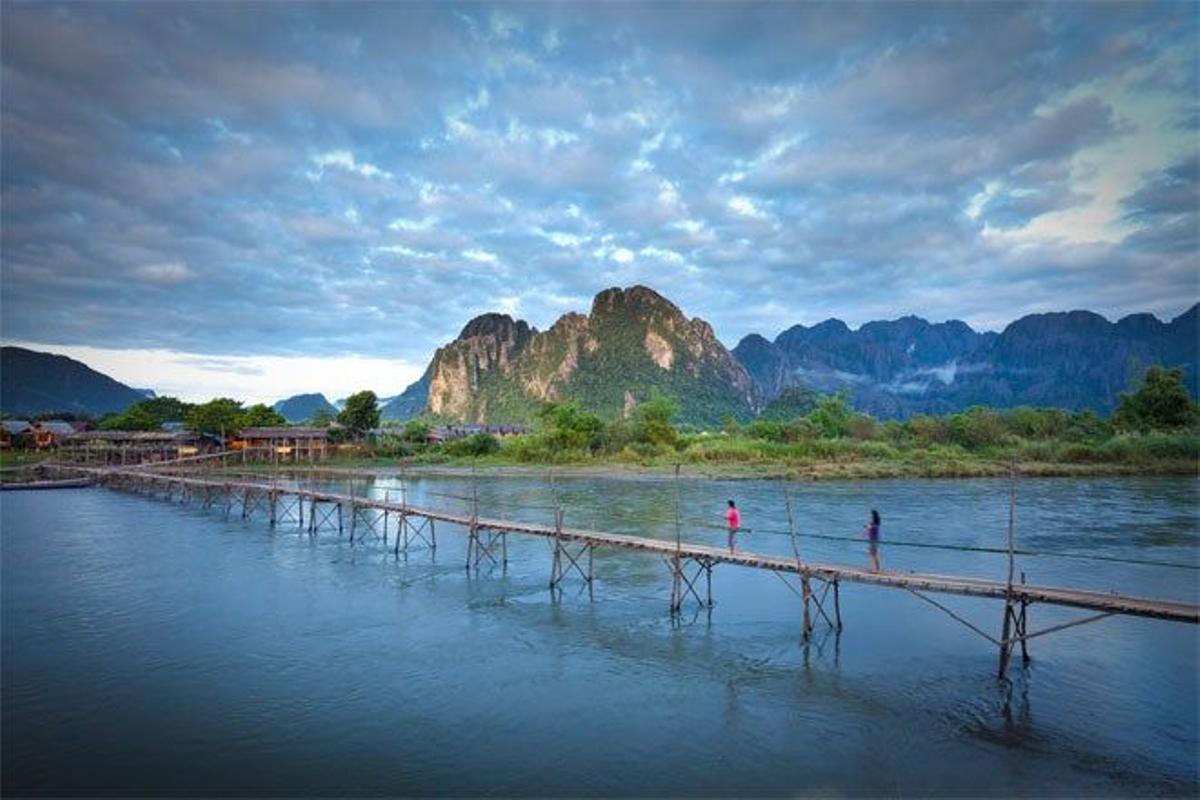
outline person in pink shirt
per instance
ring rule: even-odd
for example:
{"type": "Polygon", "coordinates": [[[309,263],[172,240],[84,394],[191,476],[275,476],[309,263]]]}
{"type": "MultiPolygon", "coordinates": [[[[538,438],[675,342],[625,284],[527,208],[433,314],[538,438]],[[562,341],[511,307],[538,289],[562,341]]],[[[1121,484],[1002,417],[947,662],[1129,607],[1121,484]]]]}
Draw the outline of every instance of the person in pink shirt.
{"type": "Polygon", "coordinates": [[[735,549],[735,540],[736,534],[741,527],[741,519],[740,512],[736,506],[734,500],[730,499],[728,502],[728,507],[725,513],[725,517],[728,525],[728,543],[730,552],[733,553],[735,549]]]}

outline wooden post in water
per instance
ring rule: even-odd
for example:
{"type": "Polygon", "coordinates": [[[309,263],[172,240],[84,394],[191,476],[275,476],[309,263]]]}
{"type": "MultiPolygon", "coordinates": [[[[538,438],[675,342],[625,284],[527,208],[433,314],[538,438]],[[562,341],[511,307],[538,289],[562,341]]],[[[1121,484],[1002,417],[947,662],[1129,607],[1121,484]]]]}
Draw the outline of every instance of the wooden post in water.
{"type": "Polygon", "coordinates": [[[683,599],[682,586],[683,575],[681,553],[681,526],[679,481],[681,464],[676,463],[674,471],[674,515],[676,548],[672,560],[672,590],[670,610],[673,614],[680,611],[683,599]]]}
{"type": "Polygon", "coordinates": [[[473,556],[477,567],[480,556],[479,552],[480,546],[478,535],[478,504],[477,479],[474,462],[472,468],[472,509],[469,524],[469,534],[466,563],[465,568],[470,570],[473,556]]]}
{"type": "Polygon", "coordinates": [[[1010,636],[1014,614],[1013,610],[1014,548],[1015,510],[1015,464],[1010,461],[1009,515],[1007,536],[1008,562],[1008,572],[1006,586],[1005,604],[1000,645],[998,676],[1001,681],[1005,679],[1012,646],[1010,636]]]}
{"type": "Polygon", "coordinates": [[[839,587],[840,581],[834,577],[833,584],[834,603],[836,626],[836,631],[840,633],[842,629],[842,621],[840,611],[840,596],[839,587]]]}
{"type": "Polygon", "coordinates": [[[810,605],[811,591],[810,580],[807,574],[802,573],[801,578],[803,606],[803,639],[805,642],[809,641],[813,628],[810,612],[810,605]]]}
{"type": "Polygon", "coordinates": [[[783,490],[791,544],[796,561],[797,571],[801,577],[803,613],[802,624],[802,638],[806,643],[809,639],[813,628],[810,610],[810,600],[812,596],[809,576],[803,567],[798,546],[793,511],[786,480],[783,485],[783,490]]]}
{"type": "MultiPolygon", "coordinates": [[[[1023,589],[1021,597],[1021,607],[1020,616],[1018,622],[1018,631],[1020,638],[1023,664],[1027,664],[1031,661],[1027,648],[1027,611],[1028,603],[1027,596],[1023,589]]],[[[1021,571],[1021,583],[1024,588],[1026,582],[1025,572],[1021,571]]]]}

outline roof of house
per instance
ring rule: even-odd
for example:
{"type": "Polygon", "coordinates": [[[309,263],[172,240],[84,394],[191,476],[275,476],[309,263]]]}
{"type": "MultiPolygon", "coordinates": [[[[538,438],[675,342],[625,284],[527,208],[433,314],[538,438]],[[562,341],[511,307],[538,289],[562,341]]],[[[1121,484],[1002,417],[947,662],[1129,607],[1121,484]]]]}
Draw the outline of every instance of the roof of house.
{"type": "Polygon", "coordinates": [[[58,420],[49,420],[36,423],[35,427],[40,431],[49,432],[59,436],[75,434],[75,429],[70,422],[58,420]]]}
{"type": "Polygon", "coordinates": [[[77,441],[135,442],[146,443],[168,443],[192,441],[200,438],[198,434],[187,432],[141,431],[87,431],[76,433],[72,438],[77,441]]]}
{"type": "Polygon", "coordinates": [[[24,433],[30,430],[32,426],[27,420],[2,420],[0,423],[4,430],[10,434],[17,434],[24,433]]]}
{"type": "Polygon", "coordinates": [[[307,439],[327,438],[328,432],[326,428],[302,427],[252,427],[241,430],[240,437],[244,439],[274,439],[278,438],[307,439]]]}

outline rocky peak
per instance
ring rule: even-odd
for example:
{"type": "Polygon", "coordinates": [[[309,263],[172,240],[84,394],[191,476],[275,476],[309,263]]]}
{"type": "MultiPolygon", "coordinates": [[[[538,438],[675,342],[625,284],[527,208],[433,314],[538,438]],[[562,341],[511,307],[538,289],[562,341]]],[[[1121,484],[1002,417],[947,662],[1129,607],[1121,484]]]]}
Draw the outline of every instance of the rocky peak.
{"type": "Polygon", "coordinates": [[[589,326],[589,319],[586,315],[576,312],[568,312],[560,317],[546,333],[579,333],[587,330],[589,326]]]}
{"type": "Polygon", "coordinates": [[[636,285],[626,288],[613,287],[600,292],[594,299],[591,312],[592,319],[615,315],[631,316],[647,320],[659,316],[682,319],[683,315],[679,308],[664,297],[648,287],[641,285],[636,285]]]}
{"type": "Polygon", "coordinates": [[[507,314],[493,313],[485,313],[474,318],[467,323],[458,337],[458,341],[479,337],[493,337],[502,341],[515,342],[527,339],[537,331],[522,320],[515,320],[507,314]]]}
{"type": "Polygon", "coordinates": [[[471,397],[485,379],[494,374],[507,374],[511,366],[534,338],[537,332],[522,320],[515,320],[507,314],[489,313],[477,317],[468,322],[456,340],[437,351],[429,369],[429,407],[432,412],[449,416],[463,417],[471,402],[471,397]]]}

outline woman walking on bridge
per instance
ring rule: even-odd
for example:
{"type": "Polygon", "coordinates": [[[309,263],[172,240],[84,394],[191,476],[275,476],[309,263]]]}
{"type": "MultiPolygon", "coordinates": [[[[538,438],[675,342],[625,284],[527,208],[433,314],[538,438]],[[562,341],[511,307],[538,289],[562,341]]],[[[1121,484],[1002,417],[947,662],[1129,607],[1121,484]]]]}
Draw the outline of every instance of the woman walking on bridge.
{"type": "Polygon", "coordinates": [[[878,552],[881,516],[877,510],[871,509],[868,525],[864,526],[863,532],[866,536],[869,542],[869,551],[873,572],[880,572],[880,564],[878,552]]]}
{"type": "Polygon", "coordinates": [[[728,527],[728,543],[730,554],[735,551],[736,534],[741,527],[741,521],[740,512],[736,506],[734,500],[730,499],[728,505],[725,515],[728,527]]]}

